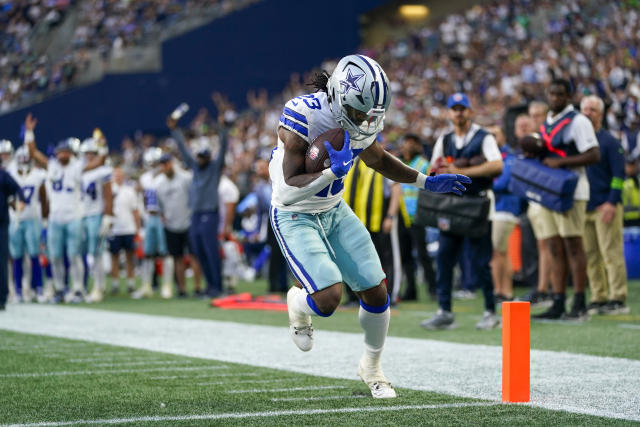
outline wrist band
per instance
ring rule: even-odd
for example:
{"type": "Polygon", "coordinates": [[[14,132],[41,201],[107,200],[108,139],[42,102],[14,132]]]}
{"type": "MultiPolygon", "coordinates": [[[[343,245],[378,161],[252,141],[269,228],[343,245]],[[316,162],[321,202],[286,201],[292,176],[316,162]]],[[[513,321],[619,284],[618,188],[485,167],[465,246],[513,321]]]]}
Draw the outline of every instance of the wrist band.
{"type": "Polygon", "coordinates": [[[34,142],[35,138],[34,133],[32,130],[25,130],[24,135],[24,143],[27,144],[33,142],[34,142]]]}

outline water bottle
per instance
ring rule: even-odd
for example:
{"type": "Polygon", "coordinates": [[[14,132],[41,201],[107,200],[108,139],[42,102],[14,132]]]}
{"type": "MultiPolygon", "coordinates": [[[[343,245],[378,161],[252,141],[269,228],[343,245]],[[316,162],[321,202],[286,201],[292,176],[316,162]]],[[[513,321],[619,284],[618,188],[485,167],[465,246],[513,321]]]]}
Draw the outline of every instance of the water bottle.
{"type": "Polygon", "coordinates": [[[171,118],[176,121],[180,119],[182,116],[188,112],[189,108],[188,104],[184,103],[183,101],[171,114],[171,118]]]}

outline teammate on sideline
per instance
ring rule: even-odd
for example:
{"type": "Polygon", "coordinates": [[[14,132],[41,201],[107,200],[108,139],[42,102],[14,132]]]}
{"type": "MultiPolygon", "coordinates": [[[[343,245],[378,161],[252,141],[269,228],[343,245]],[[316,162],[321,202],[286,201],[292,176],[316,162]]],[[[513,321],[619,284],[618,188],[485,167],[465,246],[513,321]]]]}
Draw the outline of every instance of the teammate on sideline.
{"type": "Polygon", "coordinates": [[[382,372],[380,360],[388,328],[390,315],[389,299],[384,281],[385,275],[368,232],[362,223],[342,200],[343,179],[352,165],[354,156],[358,156],[370,167],[392,180],[408,183],[429,191],[462,193],[470,179],[462,175],[447,174],[429,177],[407,166],[375,143],[377,134],[382,131],[385,113],[389,106],[391,96],[388,78],[377,62],[363,55],[350,55],[342,58],[330,76],[325,72],[316,75],[312,84],[318,92],[293,98],[285,104],[278,128],[278,143],[272,154],[270,165],[273,193],[270,219],[280,245],[292,271],[304,289],[292,286],[287,295],[291,337],[301,351],[309,351],[313,344],[312,316],[329,317],[341,301],[343,280],[360,298],[359,322],[364,331],[365,351],[359,363],[358,374],[369,387],[374,398],[394,398],[397,394],[382,372]],[[337,152],[325,141],[332,166],[320,172],[305,173],[305,157],[308,146],[316,137],[329,130],[340,127],[345,130],[344,147],[337,152]]]}
{"type": "Polygon", "coordinates": [[[23,146],[16,150],[15,161],[9,166],[8,171],[23,190],[25,208],[19,213],[11,211],[10,240],[10,252],[13,259],[13,274],[17,300],[21,299],[27,302],[31,301],[32,292],[35,292],[38,296],[42,296],[42,270],[39,260],[39,249],[42,226],[42,218],[47,216],[48,205],[45,188],[46,172],[33,166],[27,147],[23,146]],[[26,289],[22,289],[24,254],[29,255],[31,268],[31,293],[26,289]]]}
{"type": "MultiPolygon", "coordinates": [[[[109,235],[113,220],[113,211],[112,207],[113,199],[110,182],[113,169],[109,166],[104,165],[95,169],[82,173],[84,212],[83,224],[84,244],[83,252],[87,255],[87,265],[93,279],[93,287],[86,302],[99,302],[103,300],[106,284],[106,276],[102,256],[104,247],[103,239],[109,235]]],[[[106,147],[101,147],[96,139],[91,137],[84,140],[80,149],[86,161],[91,161],[101,154],[106,154],[106,147]]]]}
{"type": "Polygon", "coordinates": [[[64,277],[65,271],[63,254],[65,248],[70,264],[70,275],[73,289],[65,299],[71,302],[81,302],[84,294],[83,272],[84,268],[80,254],[82,207],[81,203],[82,183],[82,173],[97,168],[103,164],[105,157],[99,156],[84,164],[73,156],[70,142],[71,138],[61,141],[56,148],[56,159],[49,159],[37,149],[35,143],[34,130],[38,120],[28,114],[25,121],[25,130],[24,141],[28,148],[29,154],[40,166],[47,170],[47,186],[50,202],[50,218],[48,230],[48,251],[51,259],[54,283],[56,294],[51,302],[60,302],[64,289],[64,277]]]}
{"type": "Polygon", "coordinates": [[[160,215],[160,208],[157,191],[157,180],[160,173],[159,161],[163,151],[157,147],[149,147],[143,155],[143,162],[147,170],[139,179],[139,184],[143,194],[144,210],[144,259],[142,263],[142,286],[132,294],[132,298],[137,299],[153,296],[152,283],[155,267],[155,257],[163,257],[163,282],[161,290],[161,296],[166,299],[171,298],[173,286],[173,258],[168,253],[165,233],[160,215]]]}

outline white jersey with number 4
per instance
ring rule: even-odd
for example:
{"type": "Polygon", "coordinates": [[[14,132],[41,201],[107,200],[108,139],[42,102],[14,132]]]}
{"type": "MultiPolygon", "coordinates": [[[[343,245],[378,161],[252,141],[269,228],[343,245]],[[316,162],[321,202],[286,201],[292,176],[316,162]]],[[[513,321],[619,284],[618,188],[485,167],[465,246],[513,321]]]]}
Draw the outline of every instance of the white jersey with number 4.
{"type": "Polygon", "coordinates": [[[104,211],[104,196],[103,192],[104,184],[110,180],[113,170],[110,166],[101,166],[100,167],[84,172],[82,176],[82,182],[84,209],[84,216],[87,217],[102,214],[104,211]]]}
{"type": "Polygon", "coordinates": [[[61,223],[67,223],[82,218],[84,210],[82,204],[82,183],[83,163],[77,159],[71,159],[67,165],[63,165],[55,159],[49,159],[47,170],[47,192],[49,196],[50,206],[50,221],[61,223]]]}
{"type": "MultiPolygon", "coordinates": [[[[286,103],[280,118],[279,126],[293,132],[310,144],[320,135],[329,130],[340,127],[333,117],[328,104],[326,92],[317,92],[312,94],[304,95],[290,100],[286,103]]],[[[310,213],[317,213],[326,211],[336,206],[342,199],[342,194],[344,190],[344,179],[337,179],[312,197],[290,205],[283,205],[282,200],[286,193],[291,187],[285,183],[283,171],[284,144],[279,138],[277,147],[273,150],[269,168],[273,191],[272,200],[272,205],[280,210],[310,213]]],[[[375,140],[376,134],[366,139],[358,141],[351,140],[352,157],[357,156],[362,150],[368,148],[375,140]]]]}
{"type": "Polygon", "coordinates": [[[155,214],[159,212],[160,208],[157,190],[158,174],[153,170],[149,170],[140,176],[139,182],[143,192],[144,204],[145,212],[155,214]]]}
{"type": "Polygon", "coordinates": [[[19,174],[15,164],[12,164],[8,170],[18,185],[21,187],[25,201],[25,206],[21,213],[17,214],[12,210],[9,211],[12,219],[17,216],[20,220],[35,219],[41,219],[41,205],[39,195],[40,188],[45,182],[47,174],[45,170],[37,168],[31,167],[28,173],[19,174]]]}

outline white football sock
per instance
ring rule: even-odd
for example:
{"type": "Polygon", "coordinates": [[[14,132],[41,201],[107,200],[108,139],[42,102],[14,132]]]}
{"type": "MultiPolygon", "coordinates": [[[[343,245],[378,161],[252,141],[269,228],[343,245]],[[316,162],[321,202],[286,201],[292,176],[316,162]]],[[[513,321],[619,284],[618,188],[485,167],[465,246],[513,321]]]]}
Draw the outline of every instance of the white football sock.
{"type": "Polygon", "coordinates": [[[154,258],[144,258],[142,265],[142,285],[150,287],[153,279],[154,265],[154,258]]]}
{"type": "Polygon", "coordinates": [[[301,289],[295,296],[293,300],[293,305],[292,309],[297,312],[302,314],[315,316],[318,314],[308,305],[307,299],[308,293],[301,289]]]}
{"type": "Polygon", "coordinates": [[[64,278],[65,274],[64,259],[62,258],[52,260],[51,266],[54,285],[56,291],[64,291],[64,278]]]}
{"type": "Polygon", "coordinates": [[[365,354],[370,361],[376,363],[379,361],[387,334],[390,318],[390,308],[387,307],[386,310],[381,313],[373,313],[366,310],[361,306],[359,310],[359,322],[365,334],[365,354]]]}
{"type": "Polygon", "coordinates": [[[84,267],[82,259],[79,255],[71,259],[69,269],[70,276],[72,283],[72,290],[75,292],[80,292],[84,293],[84,282],[83,284],[84,267]]]}
{"type": "Polygon", "coordinates": [[[93,274],[94,285],[97,289],[104,290],[105,288],[105,273],[104,266],[102,260],[99,256],[94,260],[91,270],[93,274]]]}
{"type": "Polygon", "coordinates": [[[174,260],[172,256],[167,256],[163,258],[163,283],[168,285],[173,286],[174,276],[174,260]]]}

